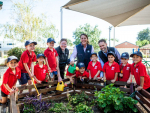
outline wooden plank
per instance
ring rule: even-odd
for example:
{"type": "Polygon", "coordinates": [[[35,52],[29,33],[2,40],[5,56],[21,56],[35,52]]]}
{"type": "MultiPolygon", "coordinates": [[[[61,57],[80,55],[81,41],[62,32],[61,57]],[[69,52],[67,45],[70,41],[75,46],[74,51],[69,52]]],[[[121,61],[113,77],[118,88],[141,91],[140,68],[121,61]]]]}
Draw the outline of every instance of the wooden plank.
{"type": "MultiPolygon", "coordinates": [[[[117,81],[113,84],[115,85],[124,86],[124,85],[128,86],[131,85],[126,83],[128,82],[117,81]]],[[[112,82],[108,80],[107,82],[106,80],[106,84],[111,84],[112,82]]]]}
{"type": "Polygon", "coordinates": [[[150,93],[143,89],[139,91],[142,95],[149,99],[150,99],[150,93]]]}
{"type": "Polygon", "coordinates": [[[137,108],[140,113],[144,113],[143,112],[139,106],[137,105],[134,106],[137,108]]]}
{"type": "Polygon", "coordinates": [[[14,94],[10,95],[10,103],[11,109],[11,113],[18,113],[17,107],[14,94]]]}
{"type": "MultiPolygon", "coordinates": [[[[51,81],[45,84],[36,84],[36,87],[41,87],[46,86],[53,85],[58,83],[58,80],[53,81],[55,82],[51,82],[51,81]]],[[[21,86],[17,87],[19,90],[30,89],[30,88],[34,88],[34,85],[29,85],[25,86],[21,86]]],[[[69,79],[63,79],[63,82],[65,82],[69,81],[69,79]]]]}

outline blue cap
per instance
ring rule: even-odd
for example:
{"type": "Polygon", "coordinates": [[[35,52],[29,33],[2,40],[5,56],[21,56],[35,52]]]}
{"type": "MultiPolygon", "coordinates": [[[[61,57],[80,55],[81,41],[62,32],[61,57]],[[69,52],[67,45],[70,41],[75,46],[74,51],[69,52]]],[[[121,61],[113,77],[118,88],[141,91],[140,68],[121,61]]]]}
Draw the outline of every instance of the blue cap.
{"type": "Polygon", "coordinates": [[[121,58],[129,59],[129,54],[126,52],[125,52],[121,54],[121,58]]]}
{"type": "Polygon", "coordinates": [[[79,63],[78,64],[79,69],[83,67],[85,67],[84,63],[81,62],[79,63]]]}
{"type": "Polygon", "coordinates": [[[28,39],[25,43],[25,47],[26,46],[32,43],[35,45],[37,45],[37,42],[29,40],[28,39]]]}
{"type": "Polygon", "coordinates": [[[45,55],[41,53],[37,55],[37,59],[42,56],[43,57],[45,58],[45,55]]]}
{"type": "Polygon", "coordinates": [[[12,60],[16,60],[18,62],[19,61],[17,57],[15,56],[9,56],[7,60],[7,63],[11,61],[12,60]]]}
{"type": "Polygon", "coordinates": [[[108,52],[107,56],[108,58],[108,55],[113,55],[115,57],[116,56],[114,52],[113,51],[109,51],[111,52],[108,52]]]}
{"type": "Polygon", "coordinates": [[[132,57],[135,55],[139,56],[143,58],[142,53],[140,51],[136,51],[129,56],[132,57]]]}
{"type": "Polygon", "coordinates": [[[92,55],[96,55],[97,57],[97,53],[93,52],[95,53],[91,53],[91,58],[92,56],[92,55]]]}
{"type": "Polygon", "coordinates": [[[54,39],[52,38],[49,38],[47,39],[47,43],[54,41],[52,42],[56,43],[54,39]]]}

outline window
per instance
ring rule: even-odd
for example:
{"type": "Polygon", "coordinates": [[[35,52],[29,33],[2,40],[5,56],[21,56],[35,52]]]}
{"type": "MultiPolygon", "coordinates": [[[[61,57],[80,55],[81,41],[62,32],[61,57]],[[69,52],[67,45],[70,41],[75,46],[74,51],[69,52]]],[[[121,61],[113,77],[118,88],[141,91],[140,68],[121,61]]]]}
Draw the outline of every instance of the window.
{"type": "Polygon", "coordinates": [[[13,43],[7,43],[7,45],[16,45],[13,43]]]}
{"type": "Polygon", "coordinates": [[[4,51],[4,55],[7,55],[7,51],[4,51]]]}

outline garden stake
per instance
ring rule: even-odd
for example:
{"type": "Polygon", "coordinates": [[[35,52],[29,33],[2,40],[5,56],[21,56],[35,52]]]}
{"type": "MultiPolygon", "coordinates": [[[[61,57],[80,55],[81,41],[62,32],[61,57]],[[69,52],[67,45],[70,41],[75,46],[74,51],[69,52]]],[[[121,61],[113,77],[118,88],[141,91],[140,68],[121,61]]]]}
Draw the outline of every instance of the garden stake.
{"type": "Polygon", "coordinates": [[[36,96],[40,96],[41,94],[40,95],[35,84],[33,79],[32,77],[32,81],[34,86],[36,90],[38,95],[36,96]]]}

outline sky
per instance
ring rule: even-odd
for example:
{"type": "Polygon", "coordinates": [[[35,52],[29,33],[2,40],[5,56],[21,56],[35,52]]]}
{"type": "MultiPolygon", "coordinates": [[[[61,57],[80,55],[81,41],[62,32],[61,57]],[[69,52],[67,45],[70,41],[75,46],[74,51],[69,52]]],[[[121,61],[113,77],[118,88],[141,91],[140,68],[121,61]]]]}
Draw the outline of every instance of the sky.
{"type": "MultiPolygon", "coordinates": [[[[67,38],[72,40],[74,42],[73,33],[77,27],[78,28],[81,24],[82,26],[87,23],[88,23],[92,26],[98,25],[99,30],[101,30],[101,33],[100,38],[104,38],[108,39],[109,37],[109,26],[113,26],[112,25],[105,21],[101,19],[85,14],[69,10],[65,9],[63,9],[63,38],[67,38]]],[[[35,15],[39,15],[42,13],[43,13],[48,17],[48,21],[49,21],[54,24],[59,31],[59,37],[55,40],[58,41],[60,40],[60,7],[66,4],[70,0],[41,0],[39,1],[35,1],[33,9],[35,15]]],[[[127,41],[134,44],[136,43],[136,39],[138,32],[144,29],[149,28],[150,28],[150,24],[146,25],[137,25],[120,27],[116,27],[115,32],[115,38],[119,40],[120,41],[115,43],[116,45],[121,43],[127,41]]],[[[0,10],[0,24],[11,23],[12,21],[11,17],[10,19],[12,12],[12,8],[11,6],[12,4],[10,0],[0,0],[1,1],[3,1],[3,8],[4,9],[0,10]]],[[[111,33],[111,38],[114,38],[114,33],[113,29],[115,28],[112,28],[111,33]]],[[[0,41],[4,41],[3,37],[0,37],[0,41]]],[[[111,42],[111,46],[113,46],[113,42],[111,42]]],[[[27,0],[29,4],[29,2],[31,0],[27,0]]],[[[24,0],[19,0],[20,2],[24,0]]],[[[14,1],[18,1],[16,0],[11,0],[14,1]]]]}

